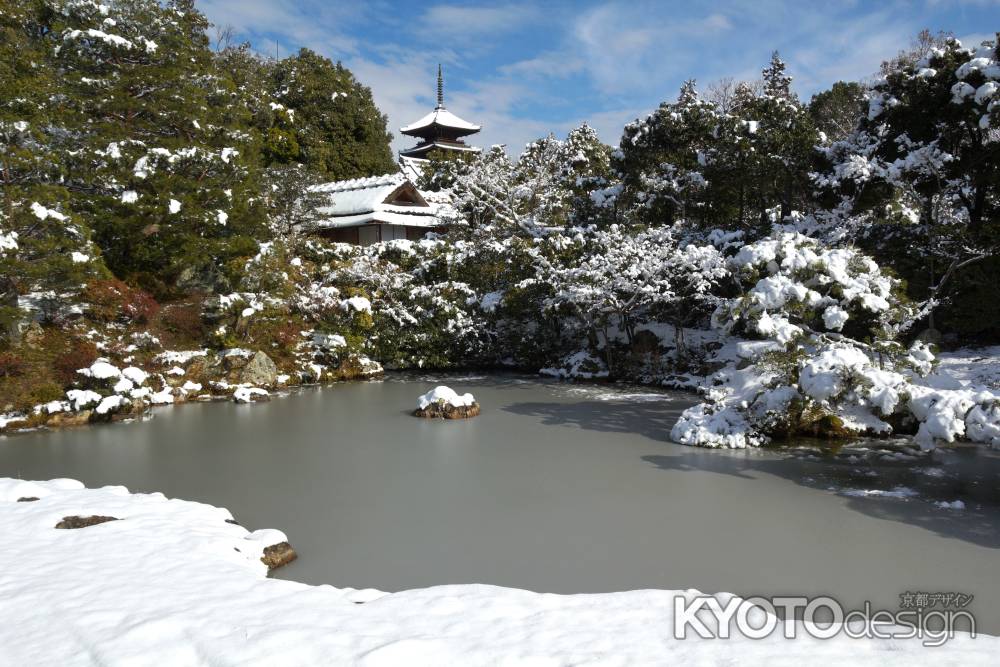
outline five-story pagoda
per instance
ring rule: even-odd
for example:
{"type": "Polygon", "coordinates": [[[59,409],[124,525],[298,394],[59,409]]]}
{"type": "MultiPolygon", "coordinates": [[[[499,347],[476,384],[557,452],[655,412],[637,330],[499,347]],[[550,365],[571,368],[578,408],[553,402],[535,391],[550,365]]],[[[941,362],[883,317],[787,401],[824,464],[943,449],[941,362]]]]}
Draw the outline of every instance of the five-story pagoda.
{"type": "Polygon", "coordinates": [[[415,147],[400,152],[400,158],[427,159],[429,153],[438,150],[443,151],[480,152],[479,148],[466,145],[462,138],[480,131],[481,127],[465,121],[445,109],[444,102],[442,72],[439,64],[437,86],[437,105],[433,111],[417,121],[399,129],[402,134],[418,138],[422,140],[415,147]]]}

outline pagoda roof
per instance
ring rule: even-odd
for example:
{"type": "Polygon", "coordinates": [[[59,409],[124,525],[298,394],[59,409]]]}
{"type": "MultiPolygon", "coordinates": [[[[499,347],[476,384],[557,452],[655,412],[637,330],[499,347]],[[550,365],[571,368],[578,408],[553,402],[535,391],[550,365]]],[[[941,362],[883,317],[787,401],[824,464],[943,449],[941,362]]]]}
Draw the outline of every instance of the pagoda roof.
{"type": "Polygon", "coordinates": [[[461,134],[471,134],[480,131],[481,127],[466,121],[453,114],[440,105],[431,112],[417,121],[400,129],[401,133],[419,137],[419,132],[436,126],[449,129],[462,131],[461,134]]]}

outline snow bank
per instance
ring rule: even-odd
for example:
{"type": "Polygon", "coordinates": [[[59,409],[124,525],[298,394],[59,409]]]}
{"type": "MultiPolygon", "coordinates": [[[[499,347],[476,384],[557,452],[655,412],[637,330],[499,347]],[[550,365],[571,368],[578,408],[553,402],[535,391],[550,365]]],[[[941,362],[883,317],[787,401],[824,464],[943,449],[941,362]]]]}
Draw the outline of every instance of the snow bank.
{"type": "Polygon", "coordinates": [[[465,407],[470,406],[475,403],[475,398],[471,393],[467,393],[460,395],[449,387],[441,385],[436,387],[432,390],[418,397],[417,405],[419,410],[424,410],[433,405],[440,404],[449,405],[455,407],[465,407]]]}
{"type": "MultiPolygon", "coordinates": [[[[0,626],[0,664],[117,665],[171,665],[462,664],[595,664],[748,663],[885,665],[944,664],[993,664],[1000,640],[986,635],[973,640],[962,634],[938,648],[923,648],[919,640],[809,639],[799,627],[798,640],[783,639],[780,629],[766,639],[673,640],[674,599],[691,599],[698,592],[655,590],[563,596],[481,585],[441,586],[392,594],[268,579],[261,558],[266,541],[284,535],[267,531],[251,532],[226,520],[233,518],[227,510],[153,494],[129,494],[123,486],[86,489],[72,479],[41,482],[0,479],[0,557],[6,565],[0,572],[3,622],[0,626]],[[55,523],[69,515],[106,515],[121,519],[77,530],[55,530],[55,523]],[[34,502],[15,502],[22,497],[40,498],[34,502]]],[[[715,597],[723,604],[733,596],[719,593],[715,597]]]]}

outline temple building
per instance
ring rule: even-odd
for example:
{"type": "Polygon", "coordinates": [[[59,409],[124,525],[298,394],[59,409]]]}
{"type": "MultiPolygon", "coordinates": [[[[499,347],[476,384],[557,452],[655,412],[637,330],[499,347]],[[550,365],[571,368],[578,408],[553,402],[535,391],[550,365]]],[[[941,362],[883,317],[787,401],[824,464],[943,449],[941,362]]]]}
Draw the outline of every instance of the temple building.
{"type": "Polygon", "coordinates": [[[410,159],[426,159],[429,153],[436,150],[469,153],[479,153],[480,149],[466,144],[462,138],[479,132],[481,128],[458,117],[447,110],[444,105],[443,81],[441,68],[439,64],[437,84],[437,105],[433,111],[417,121],[399,129],[402,134],[420,139],[416,146],[400,152],[401,162],[405,163],[410,159]]]}
{"type": "Polygon", "coordinates": [[[315,186],[311,189],[328,197],[327,204],[318,208],[321,219],[311,224],[305,232],[324,237],[332,241],[364,245],[394,240],[420,240],[428,231],[443,231],[446,225],[442,217],[446,204],[424,196],[405,175],[398,173],[389,175],[340,181],[315,186]]]}
{"type": "Polygon", "coordinates": [[[400,173],[334,182],[313,186],[312,190],[325,196],[326,202],[316,210],[321,217],[301,230],[306,233],[323,237],[332,241],[362,245],[401,240],[419,240],[429,232],[444,232],[451,224],[461,224],[452,206],[449,192],[421,192],[416,186],[429,153],[436,150],[475,154],[481,149],[466,144],[462,138],[477,133],[481,128],[456,116],[445,109],[441,68],[439,64],[437,87],[437,105],[431,113],[400,130],[403,134],[421,139],[415,147],[400,152],[400,173]]]}

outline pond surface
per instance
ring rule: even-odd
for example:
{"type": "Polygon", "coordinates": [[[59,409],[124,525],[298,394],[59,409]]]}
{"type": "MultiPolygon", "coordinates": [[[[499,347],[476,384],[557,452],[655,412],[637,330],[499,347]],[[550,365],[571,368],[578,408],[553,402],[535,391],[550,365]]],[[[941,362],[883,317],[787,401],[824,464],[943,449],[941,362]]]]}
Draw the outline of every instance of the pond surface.
{"type": "Polygon", "coordinates": [[[227,507],[247,528],[278,528],[287,533],[301,559],[276,573],[282,578],[347,587],[395,590],[439,584],[477,582],[562,593],[662,588],[757,594],[831,594],[852,607],[871,599],[875,608],[897,609],[901,592],[961,592],[971,594],[981,630],[1000,635],[1000,453],[973,447],[893,461],[869,442],[826,456],[814,448],[726,452],[685,447],[668,442],[669,427],[693,397],[638,388],[569,385],[516,376],[392,376],[385,381],[306,389],[263,405],[193,404],[158,410],[154,420],[0,438],[0,476],[40,479],[71,476],[91,486],[114,484],[227,507]],[[448,422],[415,419],[409,415],[418,395],[441,383],[475,394],[484,411],[477,419],[448,422]],[[945,509],[935,503],[962,500],[965,509],[945,509]]]}

